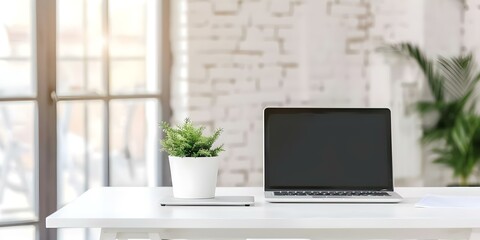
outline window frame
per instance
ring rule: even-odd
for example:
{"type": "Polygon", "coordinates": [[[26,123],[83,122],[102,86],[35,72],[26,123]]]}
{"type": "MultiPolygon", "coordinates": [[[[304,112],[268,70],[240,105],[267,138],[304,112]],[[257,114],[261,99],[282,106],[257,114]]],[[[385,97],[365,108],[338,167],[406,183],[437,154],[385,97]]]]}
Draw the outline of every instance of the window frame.
{"type": "MultiPolygon", "coordinates": [[[[170,83],[171,51],[169,38],[170,0],[158,1],[157,17],[156,46],[158,92],[153,94],[143,94],[111,95],[109,87],[110,80],[109,71],[110,58],[107,46],[101,56],[104,73],[102,79],[106,85],[104,96],[91,95],[56,96],[57,74],[57,0],[31,0],[32,6],[31,12],[32,16],[32,57],[31,55],[33,85],[36,89],[36,96],[0,96],[0,102],[22,102],[29,101],[35,103],[37,120],[35,124],[36,130],[34,137],[35,149],[34,200],[37,218],[33,220],[17,221],[0,223],[0,227],[10,227],[30,225],[36,227],[36,239],[41,240],[57,240],[57,229],[47,229],[45,219],[49,215],[57,210],[57,101],[94,100],[100,100],[105,103],[105,156],[104,186],[110,186],[109,162],[110,114],[109,104],[112,99],[156,99],[158,103],[158,119],[162,121],[169,121],[172,114],[170,103],[170,83]]],[[[160,153],[157,158],[155,186],[170,185],[168,166],[165,153],[160,153]]],[[[102,26],[105,36],[109,36],[108,11],[108,0],[102,0],[103,26],[102,26]]],[[[159,132],[159,138],[163,133],[159,132]]]]}

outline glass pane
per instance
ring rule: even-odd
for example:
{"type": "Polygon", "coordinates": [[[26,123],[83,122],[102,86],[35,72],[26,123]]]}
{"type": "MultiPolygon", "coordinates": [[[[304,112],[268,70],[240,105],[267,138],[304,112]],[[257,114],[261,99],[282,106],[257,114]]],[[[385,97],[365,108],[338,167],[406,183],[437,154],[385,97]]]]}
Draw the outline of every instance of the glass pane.
{"type": "Polygon", "coordinates": [[[147,92],[151,93],[155,92],[155,87],[147,84],[146,77],[146,70],[145,61],[141,60],[111,60],[111,71],[110,75],[111,79],[111,89],[112,93],[117,94],[128,94],[143,93],[147,92]]]}
{"type": "Polygon", "coordinates": [[[147,17],[146,12],[146,0],[124,0],[120,1],[109,1],[110,31],[110,53],[113,58],[118,57],[140,57],[145,56],[146,34],[146,21],[147,17]]]}
{"type": "Polygon", "coordinates": [[[36,131],[35,126],[35,121],[36,117],[35,110],[35,104],[32,102],[0,102],[0,201],[0,221],[5,222],[14,220],[35,219],[35,187],[34,183],[35,159],[35,148],[34,135],[36,131]]]}
{"type": "MultiPolygon", "coordinates": [[[[86,45],[87,52],[89,57],[97,57],[97,58],[101,57],[104,48],[105,42],[105,37],[103,36],[102,23],[102,1],[96,0],[85,0],[86,8],[86,20],[85,25],[86,25],[85,29],[86,39],[87,47],[86,45]]],[[[70,0],[62,0],[65,1],[70,2],[70,0]]]]}
{"type": "Polygon", "coordinates": [[[110,133],[110,177],[112,186],[145,186],[148,184],[147,180],[150,173],[146,171],[154,169],[158,154],[158,101],[151,99],[146,100],[115,100],[111,102],[110,133]]]}
{"type": "Polygon", "coordinates": [[[102,34],[102,1],[94,0],[57,0],[58,15],[57,18],[57,32],[58,44],[57,53],[60,58],[69,57],[95,57],[99,58],[101,55],[104,42],[104,38],[102,34]]]}
{"type": "Polygon", "coordinates": [[[34,94],[34,92],[31,74],[31,62],[28,60],[0,60],[0,96],[30,96],[34,94]]]}
{"type": "Polygon", "coordinates": [[[87,190],[92,187],[103,185],[104,149],[104,113],[105,109],[104,104],[100,101],[76,101],[72,102],[59,102],[57,114],[57,128],[58,144],[57,149],[58,167],[58,205],[62,206],[73,200],[87,190]]]}
{"type": "Polygon", "coordinates": [[[65,95],[94,94],[99,95],[103,92],[102,72],[101,60],[89,60],[91,61],[83,60],[58,60],[57,63],[57,69],[58,73],[57,75],[59,84],[57,87],[57,91],[60,96],[65,95]]]}
{"type": "Polygon", "coordinates": [[[13,1],[0,1],[0,58],[9,57],[22,57],[27,59],[31,56],[32,38],[32,13],[32,0],[17,0],[13,1]]]}
{"type": "Polygon", "coordinates": [[[36,227],[34,226],[29,225],[27,226],[5,227],[0,227],[0,239],[6,239],[25,240],[32,240],[36,239],[36,227]]]}
{"type": "Polygon", "coordinates": [[[102,30],[102,1],[94,0],[58,0],[57,39],[58,45],[57,49],[58,63],[57,86],[59,95],[98,94],[104,93],[104,84],[102,81],[102,74],[101,59],[104,40],[102,30]]]}
{"type": "Polygon", "coordinates": [[[57,41],[58,45],[57,50],[57,55],[60,57],[71,56],[77,57],[84,56],[85,49],[84,48],[85,33],[84,30],[84,17],[85,11],[84,4],[84,0],[57,0],[57,10],[58,8],[57,17],[57,41]]]}
{"type": "Polygon", "coordinates": [[[0,4],[0,89],[0,96],[29,96],[33,95],[35,91],[32,79],[31,65],[32,39],[32,27],[31,0],[19,0],[17,1],[1,1],[0,4]]]}

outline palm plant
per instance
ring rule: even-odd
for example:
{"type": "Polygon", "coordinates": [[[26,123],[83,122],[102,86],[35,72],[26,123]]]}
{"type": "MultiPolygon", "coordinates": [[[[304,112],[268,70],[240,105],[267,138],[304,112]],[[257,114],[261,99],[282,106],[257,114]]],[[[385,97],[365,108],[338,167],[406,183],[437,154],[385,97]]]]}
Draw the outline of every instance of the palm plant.
{"type": "Polygon", "coordinates": [[[419,47],[409,43],[400,43],[388,47],[393,51],[409,58],[413,59],[424,74],[433,97],[433,100],[421,101],[417,102],[416,106],[416,110],[423,116],[428,113],[434,113],[438,116],[434,126],[425,127],[422,138],[422,142],[427,143],[437,142],[433,150],[436,155],[435,162],[447,165],[452,168],[455,177],[460,177],[460,185],[468,185],[468,180],[480,158],[480,117],[475,111],[475,105],[476,101],[475,90],[476,85],[480,78],[480,74],[477,70],[477,66],[472,54],[468,54],[450,58],[440,57],[435,60],[430,59],[421,51],[419,47]]]}

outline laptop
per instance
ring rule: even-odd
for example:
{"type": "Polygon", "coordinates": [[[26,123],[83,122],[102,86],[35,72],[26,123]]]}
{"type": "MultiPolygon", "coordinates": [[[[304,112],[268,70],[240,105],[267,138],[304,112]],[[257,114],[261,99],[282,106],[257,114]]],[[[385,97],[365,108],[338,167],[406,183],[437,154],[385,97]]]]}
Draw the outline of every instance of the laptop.
{"type": "Polygon", "coordinates": [[[269,107],[264,110],[264,185],[266,201],[271,202],[382,202],[387,203],[400,202],[403,198],[394,191],[392,169],[391,114],[388,108],[303,108],[269,107]]]}

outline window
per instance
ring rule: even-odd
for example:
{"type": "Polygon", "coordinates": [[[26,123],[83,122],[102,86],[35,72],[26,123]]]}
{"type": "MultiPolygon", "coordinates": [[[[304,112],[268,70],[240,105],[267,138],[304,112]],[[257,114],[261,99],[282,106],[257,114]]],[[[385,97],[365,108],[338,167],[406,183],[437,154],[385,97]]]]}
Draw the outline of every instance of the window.
{"type": "Polygon", "coordinates": [[[0,226],[25,225],[17,227],[0,227],[0,238],[3,239],[19,229],[25,234],[14,237],[18,239],[27,239],[34,234],[37,217],[35,171],[37,167],[37,157],[36,152],[38,139],[35,134],[38,104],[36,92],[36,87],[33,75],[33,51],[32,2],[28,0],[21,0],[17,1],[0,1],[0,226]]]}
{"type": "MultiPolygon", "coordinates": [[[[159,186],[162,182],[162,166],[159,151],[158,123],[162,120],[167,120],[169,116],[167,71],[168,59],[164,59],[163,49],[168,49],[164,32],[168,1],[142,0],[20,0],[0,3],[0,81],[0,239],[11,237],[33,240],[38,229],[41,239],[55,239],[55,233],[48,233],[43,227],[44,218],[53,210],[71,201],[90,188],[97,186],[159,186]],[[47,59],[56,59],[47,63],[47,59]]],[[[58,239],[96,239],[98,232],[82,229],[58,230],[58,239]]]]}

